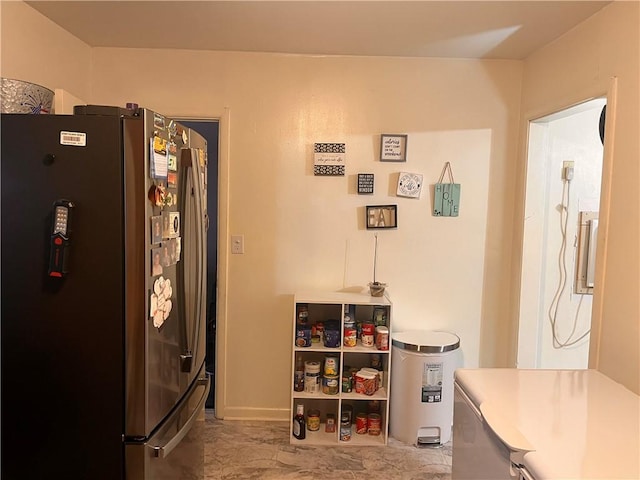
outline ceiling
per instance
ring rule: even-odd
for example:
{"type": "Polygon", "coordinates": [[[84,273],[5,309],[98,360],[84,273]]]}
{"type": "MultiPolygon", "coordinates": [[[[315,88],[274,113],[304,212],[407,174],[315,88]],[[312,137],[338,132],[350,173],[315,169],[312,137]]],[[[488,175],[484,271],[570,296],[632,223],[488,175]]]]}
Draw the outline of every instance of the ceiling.
{"type": "Polygon", "coordinates": [[[26,1],[29,5],[89,45],[95,47],[129,47],[288,53],[295,54],[519,59],[524,59],[534,51],[554,40],[607,5],[609,1],[279,1],[26,1]]]}

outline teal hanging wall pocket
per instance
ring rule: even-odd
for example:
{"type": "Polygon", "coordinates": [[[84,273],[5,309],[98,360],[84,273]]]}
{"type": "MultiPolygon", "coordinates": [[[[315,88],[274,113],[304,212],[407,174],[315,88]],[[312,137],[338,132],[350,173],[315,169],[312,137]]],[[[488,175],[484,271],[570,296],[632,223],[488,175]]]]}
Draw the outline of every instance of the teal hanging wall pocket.
{"type": "Polygon", "coordinates": [[[439,180],[435,185],[434,192],[434,199],[433,216],[444,216],[457,217],[459,214],[459,209],[461,186],[460,184],[455,183],[450,162],[446,162],[439,180]],[[444,177],[447,172],[450,183],[443,183],[444,177]]]}

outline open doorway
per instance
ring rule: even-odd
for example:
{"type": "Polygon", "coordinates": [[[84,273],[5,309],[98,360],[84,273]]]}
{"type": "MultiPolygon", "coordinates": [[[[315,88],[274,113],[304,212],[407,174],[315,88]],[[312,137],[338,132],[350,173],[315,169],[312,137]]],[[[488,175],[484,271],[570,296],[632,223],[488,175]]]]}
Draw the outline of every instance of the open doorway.
{"type": "Polygon", "coordinates": [[[177,119],[185,126],[191,128],[201,134],[207,142],[207,156],[208,160],[207,171],[207,210],[210,221],[207,236],[207,277],[206,350],[205,369],[211,383],[210,392],[205,404],[206,408],[214,409],[215,389],[216,327],[217,322],[216,316],[217,268],[217,244],[218,234],[217,230],[218,206],[218,163],[219,141],[219,121],[208,119],[204,120],[196,119],[177,119]]]}
{"type": "Polygon", "coordinates": [[[522,368],[587,368],[588,364],[593,285],[593,268],[595,263],[596,235],[602,178],[603,146],[601,127],[604,123],[606,98],[598,98],[530,122],[529,129],[524,228],[523,256],[521,278],[517,367],[522,368]]]}

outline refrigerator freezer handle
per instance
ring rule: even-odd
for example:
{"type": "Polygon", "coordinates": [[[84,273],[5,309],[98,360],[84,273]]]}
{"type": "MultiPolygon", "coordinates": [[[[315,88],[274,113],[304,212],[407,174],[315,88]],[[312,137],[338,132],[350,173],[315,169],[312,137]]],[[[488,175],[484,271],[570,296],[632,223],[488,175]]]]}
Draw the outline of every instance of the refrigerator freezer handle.
{"type": "Polygon", "coordinates": [[[163,446],[155,446],[151,447],[154,451],[154,457],[167,458],[174,449],[178,445],[191,429],[194,423],[203,410],[207,398],[209,393],[210,386],[210,382],[209,378],[199,378],[197,380],[198,384],[206,384],[206,389],[197,406],[190,417],[175,435],[163,446]]]}
{"type": "Polygon", "coordinates": [[[187,173],[187,177],[191,180],[190,189],[186,188],[181,194],[184,203],[191,194],[194,198],[194,203],[195,213],[197,220],[196,224],[198,228],[196,234],[196,263],[195,261],[197,279],[196,286],[196,294],[194,299],[195,322],[195,326],[192,333],[191,344],[189,344],[188,333],[185,326],[184,338],[185,346],[185,351],[180,356],[181,372],[190,372],[193,367],[193,360],[198,348],[200,329],[203,313],[203,297],[206,288],[204,284],[206,277],[206,273],[203,268],[204,261],[205,235],[205,230],[202,200],[202,191],[200,181],[200,175],[197,168],[198,162],[198,157],[194,149],[183,149],[181,162],[187,173]]]}

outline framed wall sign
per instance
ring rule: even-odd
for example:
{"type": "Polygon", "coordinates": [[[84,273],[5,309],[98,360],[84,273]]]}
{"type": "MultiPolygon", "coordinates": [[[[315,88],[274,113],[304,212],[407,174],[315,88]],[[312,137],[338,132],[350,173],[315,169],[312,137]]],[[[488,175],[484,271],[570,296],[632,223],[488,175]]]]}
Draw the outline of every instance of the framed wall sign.
{"type": "Polygon", "coordinates": [[[400,172],[398,182],[396,194],[399,196],[413,198],[419,198],[420,196],[423,180],[423,175],[406,172],[400,172]]]}
{"type": "Polygon", "coordinates": [[[397,205],[373,205],[371,206],[366,206],[366,229],[384,229],[397,228],[397,205]]]}
{"type": "Polygon", "coordinates": [[[362,173],[358,173],[358,194],[372,194],[374,191],[374,174],[362,173]]]}
{"type": "Polygon", "coordinates": [[[406,162],[407,140],[407,135],[405,134],[400,135],[394,134],[381,134],[380,161],[395,162],[406,162]]]}
{"type": "Polygon", "coordinates": [[[343,176],[345,173],[345,155],[346,147],[344,143],[314,143],[314,175],[319,176],[343,176]]]}

